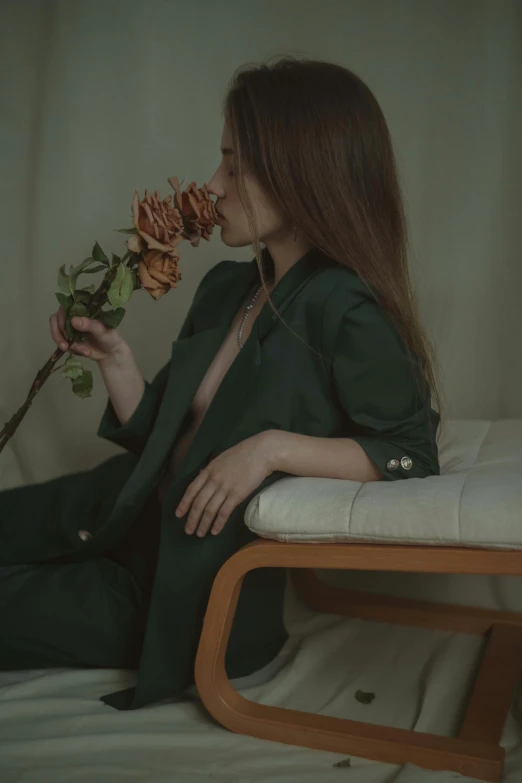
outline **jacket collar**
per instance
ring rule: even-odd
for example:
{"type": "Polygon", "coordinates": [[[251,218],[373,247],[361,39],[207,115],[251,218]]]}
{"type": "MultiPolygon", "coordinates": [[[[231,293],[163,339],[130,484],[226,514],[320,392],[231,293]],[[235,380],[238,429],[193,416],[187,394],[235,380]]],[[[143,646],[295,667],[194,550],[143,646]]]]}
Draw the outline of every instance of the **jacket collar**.
{"type": "MultiPolygon", "coordinates": [[[[316,248],[312,248],[291,266],[279,281],[272,291],[270,297],[275,308],[282,314],[298,293],[309,281],[313,277],[330,263],[335,263],[316,248]]],[[[273,311],[268,301],[266,301],[257,318],[252,331],[255,340],[260,344],[277,320],[278,316],[273,311]]],[[[249,272],[247,289],[245,295],[250,292],[252,287],[256,288],[262,283],[256,257],[249,264],[249,272]]],[[[274,263],[266,246],[262,252],[262,262],[265,279],[273,278],[274,268],[274,263]]]]}

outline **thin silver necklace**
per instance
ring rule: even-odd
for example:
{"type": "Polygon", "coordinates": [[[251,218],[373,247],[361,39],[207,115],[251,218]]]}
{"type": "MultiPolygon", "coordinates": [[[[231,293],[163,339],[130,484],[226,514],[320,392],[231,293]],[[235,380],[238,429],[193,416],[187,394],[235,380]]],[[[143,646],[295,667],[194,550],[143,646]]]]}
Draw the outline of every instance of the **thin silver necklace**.
{"type": "Polygon", "coordinates": [[[252,309],[262,288],[261,284],[253,296],[250,302],[246,307],[244,315],[238,331],[238,345],[240,350],[243,346],[242,341],[242,335],[244,326],[248,316],[250,310],[252,309]]]}

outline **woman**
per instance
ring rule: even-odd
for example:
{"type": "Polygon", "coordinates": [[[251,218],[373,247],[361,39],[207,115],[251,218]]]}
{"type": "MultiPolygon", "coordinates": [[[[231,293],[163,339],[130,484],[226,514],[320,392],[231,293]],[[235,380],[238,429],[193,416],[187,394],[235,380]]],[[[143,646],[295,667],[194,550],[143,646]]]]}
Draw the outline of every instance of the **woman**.
{"type": "MultiPolygon", "coordinates": [[[[434,373],[434,352],[422,330],[409,279],[406,226],[390,136],[379,105],[368,87],[350,71],[331,63],[288,59],[238,71],[225,99],[221,162],[208,185],[220,214],[221,238],[228,247],[255,246],[252,262],[221,261],[202,279],[168,361],[151,384],[144,380],[122,335],[86,318],[73,324],[89,335],[84,344],[65,345],[63,310],[51,316],[51,335],[59,345],[97,362],[110,396],[98,432],[127,451],[90,470],[0,493],[1,580],[0,585],[0,669],[46,666],[93,666],[138,668],[137,687],[101,697],[110,706],[127,710],[181,693],[193,683],[194,661],[208,596],[217,571],[231,555],[256,537],[243,522],[246,506],[258,492],[283,476],[316,476],[362,481],[420,478],[440,473],[436,440],[440,416],[430,405],[433,392],[441,404],[434,373]]],[[[289,638],[283,620],[285,571],[266,567],[246,574],[225,658],[228,676],[235,679],[268,666],[289,638]]]]}

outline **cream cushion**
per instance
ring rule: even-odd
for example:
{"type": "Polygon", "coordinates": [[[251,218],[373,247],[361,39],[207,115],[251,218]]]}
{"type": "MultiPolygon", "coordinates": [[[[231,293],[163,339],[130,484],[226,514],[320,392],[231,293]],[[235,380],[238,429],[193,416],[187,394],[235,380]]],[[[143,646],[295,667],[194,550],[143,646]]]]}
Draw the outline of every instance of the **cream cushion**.
{"type": "Polygon", "coordinates": [[[275,482],[252,498],[245,511],[245,524],[260,537],[287,542],[346,542],[361,541],[378,543],[451,545],[511,549],[522,548],[522,419],[482,420],[466,420],[448,419],[438,444],[441,475],[418,478],[361,482],[341,479],[289,476],[275,482]]]}

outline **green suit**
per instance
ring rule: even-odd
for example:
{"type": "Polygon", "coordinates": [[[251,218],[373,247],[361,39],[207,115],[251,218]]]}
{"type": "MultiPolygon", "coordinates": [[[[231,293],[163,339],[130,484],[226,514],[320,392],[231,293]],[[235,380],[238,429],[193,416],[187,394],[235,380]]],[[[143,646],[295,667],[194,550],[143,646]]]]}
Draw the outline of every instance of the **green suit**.
{"type": "MultiPolygon", "coordinates": [[[[150,597],[142,614],[143,632],[135,665],[138,669],[136,687],[101,697],[104,702],[119,709],[132,709],[174,695],[193,683],[194,660],[209,592],[218,569],[236,551],[257,537],[244,524],[244,510],[256,493],[288,473],[272,473],[232,513],[220,534],[201,538],[184,533],[185,520],[173,515],[188,485],[215,456],[252,435],[271,428],[321,437],[350,437],[358,441],[388,481],[440,474],[435,436],[440,416],[430,407],[429,390],[424,401],[417,396],[407,355],[394,327],[358,275],[313,249],[291,267],[272,292],[272,300],[286,322],[306,343],[294,336],[265,303],[251,333],[224,377],[176,475],[170,483],[157,514],[147,510],[166,468],[173,445],[186,420],[194,395],[238,311],[260,278],[255,258],[250,262],[221,261],[201,281],[168,362],[147,387],[131,419],[121,427],[109,400],[97,434],[121,446],[127,452],[111,458],[92,469],[31,486],[0,492],[0,565],[33,564],[81,564],[119,551],[138,519],[146,541],[149,523],[152,541],[158,541],[152,570],[150,597]]],[[[243,583],[226,657],[227,676],[236,678],[261,668],[276,655],[288,636],[283,620],[285,571],[269,568],[248,573],[243,583]]],[[[268,273],[274,265],[265,248],[264,263],[268,273]]]]}

